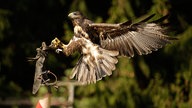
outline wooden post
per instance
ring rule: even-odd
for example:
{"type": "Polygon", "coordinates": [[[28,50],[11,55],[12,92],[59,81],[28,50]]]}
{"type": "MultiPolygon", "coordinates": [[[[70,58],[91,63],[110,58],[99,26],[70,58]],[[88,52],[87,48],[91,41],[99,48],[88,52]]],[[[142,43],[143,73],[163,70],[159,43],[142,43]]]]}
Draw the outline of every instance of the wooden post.
{"type": "Polygon", "coordinates": [[[74,100],[74,96],[75,86],[80,86],[83,84],[78,82],[72,81],[73,82],[70,81],[68,82],[59,82],[58,81],[57,86],[67,86],[68,90],[68,95],[69,93],[68,99],[68,103],[70,103],[70,106],[66,108],[73,108],[74,100]]]}
{"type": "Polygon", "coordinates": [[[68,102],[72,103],[72,105],[68,108],[73,108],[74,98],[74,89],[75,85],[71,84],[70,84],[66,87],[68,87],[69,96],[68,97],[68,102]]]}

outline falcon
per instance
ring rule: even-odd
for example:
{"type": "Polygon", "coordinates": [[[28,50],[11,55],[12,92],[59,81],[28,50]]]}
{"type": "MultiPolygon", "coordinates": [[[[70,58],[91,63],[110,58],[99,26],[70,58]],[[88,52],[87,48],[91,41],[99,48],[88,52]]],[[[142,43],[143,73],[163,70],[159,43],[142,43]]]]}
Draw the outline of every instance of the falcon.
{"type": "Polygon", "coordinates": [[[146,55],[152,53],[152,51],[156,51],[161,48],[167,44],[171,43],[171,40],[175,40],[178,38],[171,37],[166,34],[166,29],[158,23],[162,21],[167,17],[163,17],[154,21],[148,22],[155,14],[149,16],[141,21],[136,23],[132,23],[132,21],[128,21],[121,23],[116,24],[100,23],[95,23],[87,18],[80,12],[76,11],[78,12],[73,12],[68,15],[72,22],[74,27],[74,35],[67,45],[63,44],[57,37],[52,41],[50,47],[55,48],[57,52],[62,52],[68,56],[72,54],[76,51],[80,52],[81,56],[74,68],[72,70],[72,74],[70,78],[74,78],[80,82],[84,84],[96,83],[96,81],[101,80],[103,77],[111,75],[114,70],[116,69],[116,65],[118,61],[117,57],[119,56],[134,57],[135,54],[142,55],[146,55]]]}

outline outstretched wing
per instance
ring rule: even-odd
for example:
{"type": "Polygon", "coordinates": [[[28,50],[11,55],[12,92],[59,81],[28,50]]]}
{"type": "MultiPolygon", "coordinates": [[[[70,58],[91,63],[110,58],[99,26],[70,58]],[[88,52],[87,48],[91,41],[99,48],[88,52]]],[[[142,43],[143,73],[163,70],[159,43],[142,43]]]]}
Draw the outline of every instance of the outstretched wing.
{"type": "Polygon", "coordinates": [[[139,55],[145,54],[148,54],[161,48],[167,44],[170,43],[170,40],[174,40],[177,38],[170,37],[165,34],[165,29],[160,25],[156,23],[158,22],[166,18],[167,17],[163,17],[159,19],[152,22],[147,23],[147,21],[153,17],[155,15],[152,15],[137,23],[133,24],[132,25],[131,21],[128,21],[124,23],[115,24],[95,23],[89,24],[89,27],[94,29],[97,33],[98,32],[100,39],[100,44],[102,48],[110,50],[115,50],[119,51],[120,55],[131,57],[133,57],[136,51],[139,55]]]}

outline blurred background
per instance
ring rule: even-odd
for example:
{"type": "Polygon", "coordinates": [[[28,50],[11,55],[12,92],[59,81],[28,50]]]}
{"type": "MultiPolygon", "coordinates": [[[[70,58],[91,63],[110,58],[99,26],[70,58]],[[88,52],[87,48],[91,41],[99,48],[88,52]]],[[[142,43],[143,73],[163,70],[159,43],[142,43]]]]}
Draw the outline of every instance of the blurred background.
{"type": "MultiPolygon", "coordinates": [[[[117,23],[132,19],[134,21],[136,21],[154,13],[156,14],[153,20],[168,14],[171,16],[164,22],[169,23],[169,35],[180,39],[149,55],[139,56],[130,59],[128,58],[120,58],[116,69],[111,76],[105,78],[95,84],[84,86],[75,86],[75,98],[73,106],[76,108],[145,108],[187,108],[192,107],[192,14],[190,0],[183,0],[179,1],[173,0],[0,0],[0,107],[4,108],[26,108],[33,107],[36,101],[36,98],[41,97],[46,90],[42,86],[37,95],[31,95],[35,68],[35,62],[28,62],[26,57],[34,57],[36,54],[36,48],[41,46],[41,42],[45,41],[49,45],[52,39],[57,37],[65,43],[67,43],[73,35],[73,29],[71,21],[67,17],[68,14],[73,11],[80,11],[87,17],[95,22],[117,23]],[[13,103],[17,100],[22,103],[13,103]],[[5,105],[5,101],[9,103],[5,105]]],[[[78,60],[79,54],[77,53],[71,56],[67,57],[61,54],[50,53],[47,61],[46,68],[52,71],[58,76],[59,80],[65,82],[70,81],[69,79],[70,71],[78,60]]],[[[52,88],[53,96],[59,103],[66,102],[69,96],[67,87],[59,87],[59,89],[52,88]]],[[[65,107],[56,103],[53,107],[58,108],[65,107]]]]}

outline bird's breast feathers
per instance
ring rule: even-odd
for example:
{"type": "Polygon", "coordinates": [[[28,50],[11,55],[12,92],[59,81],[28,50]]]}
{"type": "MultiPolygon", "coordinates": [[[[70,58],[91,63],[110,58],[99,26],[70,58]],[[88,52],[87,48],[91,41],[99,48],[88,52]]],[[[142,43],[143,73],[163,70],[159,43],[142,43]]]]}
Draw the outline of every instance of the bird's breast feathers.
{"type": "Polygon", "coordinates": [[[78,37],[84,37],[88,39],[89,37],[87,33],[83,30],[81,26],[76,25],[74,28],[74,34],[78,37]]]}

